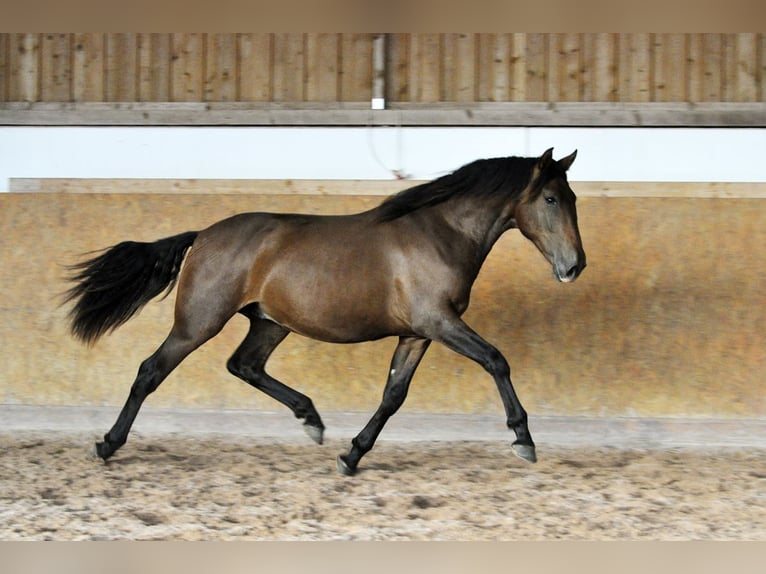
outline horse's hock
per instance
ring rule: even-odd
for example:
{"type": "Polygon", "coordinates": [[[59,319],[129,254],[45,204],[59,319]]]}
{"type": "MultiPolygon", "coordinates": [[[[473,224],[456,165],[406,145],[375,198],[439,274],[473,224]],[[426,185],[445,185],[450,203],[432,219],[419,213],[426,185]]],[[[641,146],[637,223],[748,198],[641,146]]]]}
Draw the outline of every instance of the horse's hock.
{"type": "MultiPolygon", "coordinates": [[[[516,389],[530,415],[763,417],[766,411],[762,380],[766,367],[766,294],[761,281],[766,264],[766,187],[762,184],[636,184],[631,186],[573,182],[588,267],[576,284],[558,284],[535,247],[511,230],[495,247],[476,282],[466,321],[508,356],[516,389]]],[[[120,406],[140,362],[163,340],[172,321],[174,295],[145,307],[140,316],[88,349],[70,337],[61,295],[67,288],[65,268],[86,253],[127,239],[149,241],[191,229],[200,229],[226,216],[245,211],[349,213],[372,207],[386,195],[402,189],[408,182],[202,182],[153,182],[153,193],[144,193],[139,181],[122,190],[119,182],[109,182],[111,194],[97,188],[77,189],[78,182],[39,182],[37,193],[0,193],[0,219],[4,233],[1,275],[4,292],[0,325],[3,343],[1,404],[120,406]]],[[[379,401],[395,340],[351,345],[330,345],[291,335],[268,363],[273,374],[311,397],[320,411],[373,411],[379,401]]],[[[154,406],[278,410],[283,407],[229,375],[224,365],[246,332],[247,320],[235,317],[222,333],[186,360],[148,401],[154,406]]],[[[437,345],[424,358],[403,409],[413,412],[503,413],[492,379],[475,364],[437,345]]]]}

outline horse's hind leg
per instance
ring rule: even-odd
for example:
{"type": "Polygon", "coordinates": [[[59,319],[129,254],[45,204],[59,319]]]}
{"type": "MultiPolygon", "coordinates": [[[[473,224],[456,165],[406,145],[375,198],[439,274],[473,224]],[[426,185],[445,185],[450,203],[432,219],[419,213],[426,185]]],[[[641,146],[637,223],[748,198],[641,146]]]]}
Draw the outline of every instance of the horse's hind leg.
{"type": "Polygon", "coordinates": [[[114,425],[104,436],[104,441],[96,444],[95,453],[105,461],[126,442],[128,434],[143,402],[149,394],[155,391],[162,382],[179,363],[190,353],[210,337],[200,340],[181,337],[175,328],[157,350],[141,364],[136,378],[131,388],[129,396],[114,425]]]}
{"type": "Polygon", "coordinates": [[[228,370],[234,375],[260,390],[291,409],[297,419],[304,419],[304,430],[317,444],[322,444],[325,427],[310,398],[291,388],[265,373],[265,365],[273,350],[282,342],[289,332],[289,330],[269,320],[259,317],[255,307],[247,307],[239,312],[251,319],[250,329],[246,337],[227,363],[228,370]]]}
{"type": "Polygon", "coordinates": [[[352,447],[348,453],[337,458],[338,471],[349,476],[354,474],[360,460],[373,446],[388,419],[398,410],[405,400],[412,377],[431,341],[427,339],[413,338],[400,338],[399,342],[392,359],[388,378],[381,404],[371,419],[365,427],[352,441],[352,447]]]}

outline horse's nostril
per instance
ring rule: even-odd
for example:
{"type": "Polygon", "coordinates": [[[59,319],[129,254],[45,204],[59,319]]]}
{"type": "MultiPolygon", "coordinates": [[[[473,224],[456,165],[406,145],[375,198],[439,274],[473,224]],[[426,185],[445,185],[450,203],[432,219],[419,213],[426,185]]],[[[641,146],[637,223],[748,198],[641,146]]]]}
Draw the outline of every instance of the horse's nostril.
{"type": "Polygon", "coordinates": [[[578,270],[578,265],[573,265],[567,272],[566,277],[570,279],[574,278],[577,276],[579,269],[578,270]]]}

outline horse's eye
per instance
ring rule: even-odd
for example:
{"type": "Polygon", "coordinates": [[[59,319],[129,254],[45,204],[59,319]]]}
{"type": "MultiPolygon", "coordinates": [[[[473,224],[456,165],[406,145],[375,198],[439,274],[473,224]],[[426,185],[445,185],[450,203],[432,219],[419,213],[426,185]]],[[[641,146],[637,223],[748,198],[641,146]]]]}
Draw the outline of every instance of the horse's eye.
{"type": "Polygon", "coordinates": [[[550,205],[555,205],[557,204],[557,200],[555,197],[551,196],[545,198],[546,203],[550,205]]]}

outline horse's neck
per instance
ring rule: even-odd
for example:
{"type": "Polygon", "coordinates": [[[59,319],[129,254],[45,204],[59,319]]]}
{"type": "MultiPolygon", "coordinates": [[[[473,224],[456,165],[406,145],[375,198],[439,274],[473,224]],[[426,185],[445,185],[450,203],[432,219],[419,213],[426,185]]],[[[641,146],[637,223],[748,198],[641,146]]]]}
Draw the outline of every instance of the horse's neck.
{"type": "Polygon", "coordinates": [[[501,201],[502,198],[485,197],[465,199],[461,201],[450,202],[437,206],[439,214],[446,224],[456,232],[455,240],[462,240],[475,246],[481,254],[482,260],[487,255],[500,236],[511,227],[513,206],[501,201]]]}

